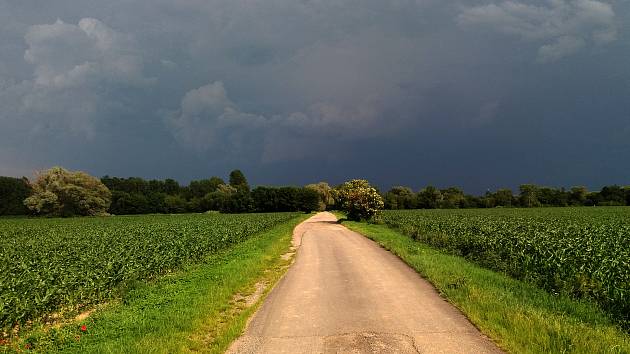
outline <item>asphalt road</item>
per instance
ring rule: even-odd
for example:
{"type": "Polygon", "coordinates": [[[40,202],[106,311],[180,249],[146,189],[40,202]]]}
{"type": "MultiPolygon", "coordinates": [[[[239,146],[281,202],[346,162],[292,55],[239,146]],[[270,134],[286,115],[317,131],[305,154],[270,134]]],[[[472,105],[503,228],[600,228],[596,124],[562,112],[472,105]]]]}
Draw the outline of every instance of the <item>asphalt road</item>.
{"type": "Polygon", "coordinates": [[[370,240],[337,224],[335,216],[329,213],[320,213],[298,226],[294,232],[294,245],[299,247],[295,262],[284,277],[272,291],[249,323],[244,335],[232,344],[227,353],[482,353],[501,353],[499,349],[479,332],[459,311],[442,299],[431,285],[399,259],[370,240]]]}

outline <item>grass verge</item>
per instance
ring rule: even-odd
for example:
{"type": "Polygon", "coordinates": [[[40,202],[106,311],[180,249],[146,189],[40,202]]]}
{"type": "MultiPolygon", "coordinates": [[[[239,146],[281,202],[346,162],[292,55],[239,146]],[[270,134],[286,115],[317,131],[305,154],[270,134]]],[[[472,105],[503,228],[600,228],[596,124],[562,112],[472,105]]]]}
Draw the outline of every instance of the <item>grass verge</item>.
{"type": "Polygon", "coordinates": [[[606,315],[593,304],[583,301],[576,301],[564,296],[555,296],[524,282],[513,279],[505,275],[482,268],[462,258],[444,254],[382,225],[344,221],[343,225],[370,238],[399,257],[432,283],[443,296],[462,311],[474,325],[508,352],[521,353],[630,353],[630,336],[612,323],[606,315]]]}
{"type": "Polygon", "coordinates": [[[311,215],[304,215],[250,238],[219,254],[211,256],[202,264],[188,267],[181,271],[161,278],[149,284],[142,283],[126,294],[118,301],[100,307],[86,319],[71,322],[61,326],[35,326],[27,333],[22,333],[19,340],[0,347],[0,351],[10,352],[17,351],[96,353],[165,353],[198,352],[219,353],[224,351],[230,343],[242,333],[248,318],[260,304],[262,300],[284,273],[292,260],[280,257],[290,250],[293,228],[311,215]],[[254,293],[261,282],[268,285],[253,305],[244,303],[247,295],[254,293]]]}

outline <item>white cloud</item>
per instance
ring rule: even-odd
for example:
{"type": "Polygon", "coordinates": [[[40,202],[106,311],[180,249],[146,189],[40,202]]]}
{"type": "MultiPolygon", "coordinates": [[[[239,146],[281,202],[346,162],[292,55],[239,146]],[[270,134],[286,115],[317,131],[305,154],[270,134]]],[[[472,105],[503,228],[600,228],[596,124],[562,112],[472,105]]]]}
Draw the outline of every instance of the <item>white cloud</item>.
{"type": "Polygon", "coordinates": [[[87,84],[96,84],[104,82],[129,85],[146,85],[154,80],[143,77],[143,61],[131,38],[115,31],[96,19],[90,18],[82,18],[77,25],[67,24],[58,19],[54,24],[35,25],[30,27],[25,37],[28,48],[24,54],[24,59],[35,66],[34,80],[37,85],[45,87],[56,88],[76,87],[87,84]]]}
{"type": "Polygon", "coordinates": [[[32,65],[32,79],[11,82],[0,80],[0,100],[6,103],[0,114],[0,120],[21,134],[21,140],[38,139],[45,135],[57,139],[73,137],[90,140],[97,134],[96,127],[100,120],[111,119],[116,109],[124,110],[120,90],[135,88],[143,89],[156,81],[143,75],[143,58],[131,37],[116,31],[95,18],[83,18],[76,24],[68,24],[58,19],[54,24],[33,25],[27,28],[24,38],[27,47],[23,56],[25,61],[32,65]]]}
{"type": "Polygon", "coordinates": [[[525,40],[543,42],[539,50],[538,59],[542,62],[554,61],[573,54],[586,45],[587,41],[597,44],[605,44],[617,40],[617,27],[615,21],[615,14],[612,5],[601,1],[589,0],[548,0],[546,6],[529,5],[518,1],[509,1],[465,8],[458,17],[458,24],[465,26],[475,26],[486,27],[506,34],[518,36],[525,40]]]}
{"type": "Polygon", "coordinates": [[[164,120],[178,142],[184,146],[200,152],[221,152],[231,157],[238,156],[266,162],[303,158],[316,151],[311,148],[315,141],[330,143],[382,136],[395,131],[382,126],[383,108],[379,103],[368,100],[352,105],[344,106],[332,103],[323,102],[312,105],[303,112],[297,112],[267,116],[245,112],[230,99],[222,82],[217,81],[187,92],[182,98],[179,110],[168,115],[164,120]]]}
{"type": "Polygon", "coordinates": [[[264,128],[266,121],[265,117],[242,112],[228,97],[222,82],[215,82],[187,92],[183,97],[180,110],[174,115],[167,117],[166,123],[172,128],[175,138],[181,143],[200,151],[216,150],[233,153],[241,152],[248,146],[254,145],[255,136],[264,128]]]}
{"type": "Polygon", "coordinates": [[[538,60],[542,62],[552,62],[575,53],[585,46],[585,41],[581,38],[574,37],[568,36],[558,38],[554,43],[544,45],[539,48],[538,55],[538,60]]]}

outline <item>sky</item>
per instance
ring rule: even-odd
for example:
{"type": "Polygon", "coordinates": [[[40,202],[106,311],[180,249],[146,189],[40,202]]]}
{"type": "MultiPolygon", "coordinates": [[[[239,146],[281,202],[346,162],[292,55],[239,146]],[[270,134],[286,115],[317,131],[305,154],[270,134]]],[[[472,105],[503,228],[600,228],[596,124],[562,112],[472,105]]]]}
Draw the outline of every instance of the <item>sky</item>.
{"type": "Polygon", "coordinates": [[[630,185],[630,0],[387,0],[54,0],[0,0],[0,175],[32,176],[35,171],[58,165],[96,175],[174,178],[183,183],[215,175],[225,177],[231,169],[241,168],[253,185],[300,185],[324,180],[336,184],[351,178],[365,178],[383,189],[402,184],[417,189],[430,184],[440,187],[459,186],[472,194],[527,183],[555,186],[585,185],[594,190],[606,184],[630,185]]]}

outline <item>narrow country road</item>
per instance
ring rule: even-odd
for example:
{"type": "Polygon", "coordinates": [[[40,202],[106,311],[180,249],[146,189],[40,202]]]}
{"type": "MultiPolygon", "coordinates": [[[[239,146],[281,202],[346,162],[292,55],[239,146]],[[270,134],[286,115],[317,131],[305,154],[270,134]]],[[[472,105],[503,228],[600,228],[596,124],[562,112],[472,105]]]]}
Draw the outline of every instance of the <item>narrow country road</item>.
{"type": "Polygon", "coordinates": [[[370,240],[337,224],[334,214],[323,212],[309,219],[295,229],[293,243],[299,247],[296,260],[285,276],[272,291],[260,309],[251,320],[244,334],[228,348],[229,353],[500,353],[496,346],[486,338],[456,309],[442,299],[433,287],[399,259],[370,240]]]}

